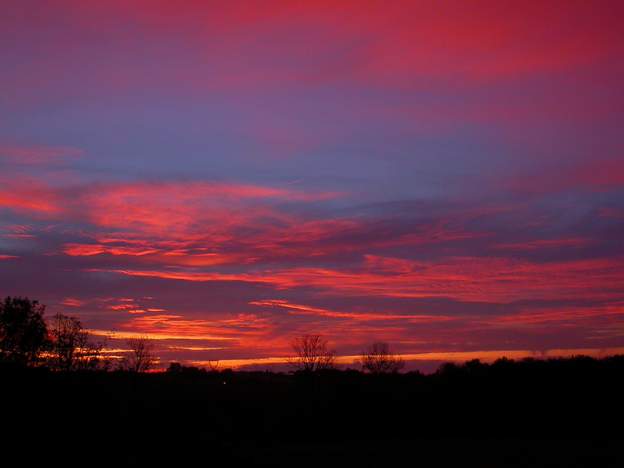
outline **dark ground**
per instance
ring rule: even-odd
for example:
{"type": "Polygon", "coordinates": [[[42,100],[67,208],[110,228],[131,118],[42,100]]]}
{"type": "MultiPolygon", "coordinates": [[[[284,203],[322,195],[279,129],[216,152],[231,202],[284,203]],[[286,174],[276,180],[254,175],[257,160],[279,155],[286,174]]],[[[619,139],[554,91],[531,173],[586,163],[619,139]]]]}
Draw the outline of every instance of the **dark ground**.
{"type": "Polygon", "coordinates": [[[326,466],[521,467],[624,467],[624,356],[598,360],[583,358],[545,361],[499,362],[489,366],[472,362],[462,366],[447,366],[434,375],[414,373],[374,377],[351,371],[332,371],[317,375],[228,372],[213,373],[184,370],[178,373],[136,374],[121,372],[58,373],[43,369],[0,368],[0,388],[2,400],[2,459],[17,455],[19,462],[3,466],[30,466],[34,462],[54,466],[60,462],[67,466],[138,466],[166,464],[172,466],[255,466],[322,467],[326,466]]]}

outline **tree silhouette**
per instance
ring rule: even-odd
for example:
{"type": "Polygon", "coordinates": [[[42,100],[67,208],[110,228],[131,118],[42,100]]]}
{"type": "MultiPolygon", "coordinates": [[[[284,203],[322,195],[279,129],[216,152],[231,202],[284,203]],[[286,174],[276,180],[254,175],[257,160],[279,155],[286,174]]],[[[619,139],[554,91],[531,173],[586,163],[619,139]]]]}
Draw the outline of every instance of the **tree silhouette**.
{"type": "Polygon", "coordinates": [[[363,369],[373,374],[395,373],[401,370],[404,366],[403,360],[397,355],[391,352],[390,347],[388,343],[380,342],[371,344],[368,349],[362,352],[362,365],[363,369]]]}
{"type": "Polygon", "coordinates": [[[293,340],[291,345],[296,356],[290,359],[290,364],[298,370],[308,372],[314,372],[334,368],[335,353],[329,349],[327,341],[319,335],[301,335],[293,340]]]}
{"type": "Polygon", "coordinates": [[[101,353],[102,345],[93,342],[89,333],[84,330],[80,320],[74,317],[64,315],[59,313],[55,315],[53,319],[51,332],[52,342],[52,365],[58,369],[66,371],[92,369],[97,368],[101,362],[101,353]]]}
{"type": "Polygon", "coordinates": [[[32,301],[27,298],[17,297],[7,297],[0,305],[0,359],[25,365],[31,365],[37,362],[42,352],[46,350],[48,343],[47,334],[47,328],[44,317],[45,306],[36,301],[32,301]]]}
{"type": "Polygon", "coordinates": [[[154,346],[151,340],[146,337],[138,337],[127,340],[130,351],[126,357],[122,361],[121,366],[123,369],[134,372],[145,372],[152,368],[156,362],[156,358],[154,354],[154,346]]]}

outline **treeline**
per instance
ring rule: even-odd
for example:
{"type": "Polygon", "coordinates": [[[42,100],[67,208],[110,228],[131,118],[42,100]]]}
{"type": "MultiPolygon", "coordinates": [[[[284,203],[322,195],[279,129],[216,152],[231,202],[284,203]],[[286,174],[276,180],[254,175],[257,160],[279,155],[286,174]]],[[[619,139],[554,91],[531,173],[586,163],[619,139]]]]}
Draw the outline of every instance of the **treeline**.
{"type": "MultiPolygon", "coordinates": [[[[435,373],[399,372],[401,361],[384,343],[373,344],[362,353],[363,371],[335,369],[334,354],[319,335],[300,336],[293,341],[293,373],[244,372],[213,368],[202,369],[171,362],[167,372],[145,373],[126,365],[121,368],[140,372],[101,372],[103,364],[77,364],[67,367],[67,336],[82,330],[74,319],[45,322],[41,305],[18,298],[3,302],[0,313],[3,366],[0,366],[0,394],[3,428],[9,433],[1,439],[4,458],[26,440],[35,449],[17,453],[26,467],[33,459],[47,464],[60,461],[65,465],[141,466],[166,463],[175,466],[227,465],[258,466],[404,466],[405,458],[420,466],[537,467],[624,467],[624,355],[598,359],[587,357],[517,361],[502,358],[490,364],[475,360],[460,364],[444,364],[435,373]],[[24,313],[33,328],[16,326],[23,322],[24,313]]],[[[74,347],[74,358],[90,346],[74,347]]]]}
{"type": "Polygon", "coordinates": [[[19,446],[10,441],[28,436],[48,449],[25,455],[40,455],[47,463],[52,456],[92,463],[90,456],[107,466],[142,466],[165,463],[174,466],[232,465],[237,466],[402,466],[406,457],[418,466],[533,467],[624,467],[624,408],[624,355],[602,359],[578,358],[516,361],[502,359],[490,364],[475,361],[443,365],[436,373],[425,375],[419,372],[371,374],[355,370],[324,369],[314,372],[289,373],[214,371],[172,364],[168,372],[148,373],[126,372],[57,372],[48,368],[15,367],[0,372],[4,424],[12,433],[3,440],[7,449],[19,446]]]}
{"type": "MultiPolygon", "coordinates": [[[[158,360],[154,352],[154,344],[146,337],[136,337],[126,341],[128,349],[122,359],[114,361],[104,354],[104,342],[96,340],[83,326],[78,318],[56,313],[49,322],[44,316],[45,306],[36,301],[20,297],[7,297],[0,305],[0,363],[28,367],[46,367],[62,371],[109,370],[124,370],[138,372],[144,372],[150,370],[158,360]]],[[[335,368],[335,352],[329,348],[327,341],[319,335],[308,334],[297,337],[292,342],[293,356],[289,361],[294,370],[305,372],[318,372],[335,368]]],[[[400,357],[392,352],[387,343],[375,343],[362,352],[361,369],[374,374],[399,372],[404,364],[400,357]]],[[[169,369],[174,372],[183,368],[180,364],[173,362],[169,369]]],[[[218,370],[218,361],[208,365],[209,370],[214,371],[218,370]]]]}
{"type": "MultiPolygon", "coordinates": [[[[0,364],[27,367],[40,367],[65,371],[81,371],[92,370],[101,371],[120,370],[138,372],[149,371],[158,361],[154,345],[148,337],[142,336],[126,340],[127,349],[123,358],[113,360],[105,355],[105,341],[99,340],[83,328],[79,318],[56,313],[49,321],[44,316],[46,307],[37,301],[21,297],[7,297],[0,305],[0,364]]],[[[552,371],[557,367],[568,365],[576,367],[590,363],[605,365],[619,365],[621,358],[616,356],[602,361],[580,356],[572,359],[537,360],[528,358],[518,362],[502,358],[491,365],[475,360],[460,364],[446,363],[439,368],[435,375],[446,379],[458,376],[483,376],[505,369],[517,374],[528,372],[535,373],[547,368],[552,371]]],[[[305,334],[294,338],[291,343],[292,355],[288,360],[291,369],[297,373],[310,374],[330,374],[337,369],[335,351],[330,348],[328,341],[318,334],[305,334]]],[[[398,374],[405,364],[400,355],[393,352],[388,343],[376,342],[364,349],[358,363],[362,371],[374,375],[398,374]]],[[[231,369],[220,369],[218,361],[208,362],[207,368],[199,368],[175,362],[170,362],[167,372],[171,374],[192,374],[213,373],[221,371],[232,372],[231,369]]],[[[346,373],[356,372],[351,367],[346,373]]],[[[420,372],[411,372],[413,376],[420,372]]]]}
{"type": "Polygon", "coordinates": [[[85,329],[78,318],[57,313],[48,321],[44,315],[46,307],[37,301],[22,297],[7,297],[0,305],[0,362],[3,366],[42,367],[63,371],[106,371],[114,369],[141,372],[148,370],[153,366],[156,360],[153,351],[153,345],[147,338],[141,337],[127,340],[128,350],[124,358],[114,361],[104,354],[105,341],[98,340],[85,329]]]}

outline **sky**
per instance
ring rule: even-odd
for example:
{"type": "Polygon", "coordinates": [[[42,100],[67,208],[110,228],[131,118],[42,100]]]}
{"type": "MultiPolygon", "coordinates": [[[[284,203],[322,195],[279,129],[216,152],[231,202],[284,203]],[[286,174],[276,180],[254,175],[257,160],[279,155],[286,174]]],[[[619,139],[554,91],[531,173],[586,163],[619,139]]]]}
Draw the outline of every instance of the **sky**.
{"type": "Polygon", "coordinates": [[[617,1],[230,1],[226,2],[142,0],[87,2],[75,0],[2,0],[0,34],[0,296],[27,296],[47,304],[47,316],[58,312],[78,317],[113,356],[123,354],[128,337],[152,337],[163,366],[173,360],[196,366],[218,360],[225,366],[256,368],[285,362],[294,336],[321,333],[346,364],[372,342],[386,341],[411,363],[478,357],[587,354],[601,355],[624,350],[624,28],[624,3],[617,1]]]}

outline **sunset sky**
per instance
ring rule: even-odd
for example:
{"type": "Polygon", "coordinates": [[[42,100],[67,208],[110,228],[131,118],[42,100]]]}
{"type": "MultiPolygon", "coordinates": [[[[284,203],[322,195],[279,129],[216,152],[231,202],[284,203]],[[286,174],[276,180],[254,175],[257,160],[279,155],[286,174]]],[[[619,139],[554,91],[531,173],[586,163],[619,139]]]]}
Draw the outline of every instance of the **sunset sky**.
{"type": "Polygon", "coordinates": [[[373,341],[386,341],[409,359],[567,353],[608,353],[624,346],[624,1],[295,1],[3,0],[0,16],[0,295],[25,295],[48,305],[47,316],[59,312],[76,316],[116,354],[132,335],[153,337],[163,364],[173,360],[199,365],[208,360],[263,366],[285,360],[293,337],[307,332],[324,334],[345,362],[373,341]]]}

